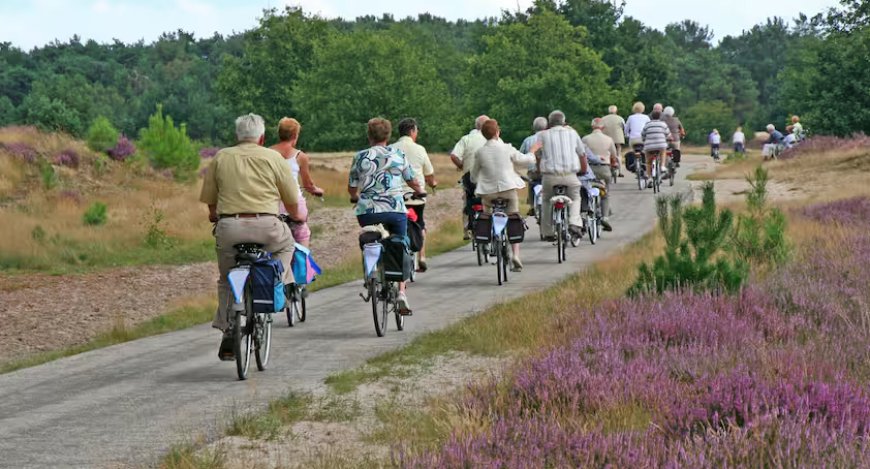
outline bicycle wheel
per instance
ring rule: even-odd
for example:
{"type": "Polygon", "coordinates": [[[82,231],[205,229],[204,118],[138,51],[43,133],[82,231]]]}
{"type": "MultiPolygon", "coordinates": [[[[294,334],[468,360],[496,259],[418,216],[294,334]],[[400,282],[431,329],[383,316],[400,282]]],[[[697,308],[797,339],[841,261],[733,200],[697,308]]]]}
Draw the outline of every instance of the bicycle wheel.
{"type": "Polygon", "coordinates": [[[389,302],[392,306],[394,313],[396,322],[397,330],[402,332],[404,329],[404,322],[405,316],[401,315],[395,300],[398,294],[398,290],[395,283],[391,283],[391,294],[392,300],[389,302]]]}
{"type": "Polygon", "coordinates": [[[272,314],[258,314],[256,317],[254,339],[255,337],[255,356],[257,367],[259,371],[264,371],[268,364],[270,356],[272,332],[272,314]]]}
{"type": "Polygon", "coordinates": [[[669,185],[669,186],[673,186],[675,183],[675,177],[676,171],[675,164],[672,160],[668,163],[669,185]]]}
{"type": "Polygon", "coordinates": [[[300,322],[304,322],[307,316],[306,297],[307,295],[306,288],[303,286],[300,292],[300,307],[298,311],[298,319],[300,322]]]}
{"type": "Polygon", "coordinates": [[[296,287],[294,283],[290,290],[290,294],[288,299],[288,303],[285,307],[286,315],[289,327],[294,327],[297,319],[299,306],[298,301],[298,295],[296,291],[296,287]]]}
{"type": "Polygon", "coordinates": [[[503,260],[501,268],[502,268],[502,274],[504,282],[508,282],[508,267],[510,256],[509,254],[510,250],[509,244],[506,237],[504,233],[500,237],[501,240],[500,245],[501,243],[502,258],[503,260]]]}
{"type": "Polygon", "coordinates": [[[567,261],[567,245],[571,235],[568,228],[566,223],[563,222],[562,227],[562,233],[561,238],[562,240],[560,248],[560,253],[562,261],[567,261]]]}
{"type": "Polygon", "coordinates": [[[503,285],[503,270],[502,268],[505,261],[503,254],[503,251],[501,247],[501,237],[497,237],[493,239],[493,246],[495,249],[496,262],[497,272],[498,285],[503,285]]]}
{"type": "MultiPolygon", "coordinates": [[[[383,337],[386,331],[386,314],[383,315],[383,320],[381,319],[381,315],[379,307],[379,302],[384,306],[387,302],[387,298],[380,298],[381,292],[381,283],[378,279],[372,278],[369,284],[369,288],[370,299],[372,306],[372,310],[376,333],[378,337],[383,337]]],[[[386,305],[382,308],[386,311],[386,305]]]]}
{"type": "Polygon", "coordinates": [[[484,264],[484,260],[486,256],[486,251],[485,253],[486,247],[481,243],[476,243],[476,247],[477,261],[479,266],[482,266],[484,264]]]}
{"type": "MultiPolygon", "coordinates": [[[[240,380],[245,380],[248,373],[252,348],[252,335],[249,330],[252,323],[248,321],[242,326],[243,318],[247,317],[241,312],[236,312],[233,327],[233,348],[237,369],[237,373],[240,380]]],[[[251,296],[247,295],[248,299],[251,296]]]]}
{"type": "Polygon", "coordinates": [[[643,172],[639,165],[636,168],[636,174],[638,189],[642,191],[645,187],[645,182],[643,172]]]}

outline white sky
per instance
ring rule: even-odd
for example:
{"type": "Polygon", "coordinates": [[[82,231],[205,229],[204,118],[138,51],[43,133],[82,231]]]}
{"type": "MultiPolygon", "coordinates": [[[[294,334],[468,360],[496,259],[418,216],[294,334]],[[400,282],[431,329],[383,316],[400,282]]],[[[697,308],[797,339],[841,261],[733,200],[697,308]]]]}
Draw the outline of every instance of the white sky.
{"type": "MultiPolygon", "coordinates": [[[[307,11],[330,17],[340,16],[349,19],[368,14],[379,16],[386,11],[399,18],[424,12],[451,19],[464,18],[471,19],[499,15],[502,9],[525,9],[531,4],[530,0],[248,0],[0,0],[0,40],[28,50],[58,39],[65,41],[76,33],[85,40],[94,39],[100,42],[110,42],[114,37],[128,43],[144,38],[146,43],[153,41],[163,32],[181,29],[195,33],[197,37],[206,37],[218,32],[225,34],[247,30],[256,25],[263,9],[271,7],[283,8],[285,4],[300,5],[307,11]]],[[[667,24],[688,18],[711,27],[718,38],[728,35],[736,35],[771,16],[780,16],[790,19],[802,12],[812,15],[839,4],[838,0],[627,0],[626,14],[639,19],[649,26],[661,29],[667,24]]]]}

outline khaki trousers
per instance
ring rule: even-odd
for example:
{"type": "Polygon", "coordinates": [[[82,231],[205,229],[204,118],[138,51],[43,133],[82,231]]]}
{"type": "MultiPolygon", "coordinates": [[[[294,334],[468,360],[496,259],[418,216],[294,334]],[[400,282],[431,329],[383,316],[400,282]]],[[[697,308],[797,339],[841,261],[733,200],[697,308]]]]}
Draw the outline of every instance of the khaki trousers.
{"type": "Polygon", "coordinates": [[[511,190],[490,194],[481,194],[480,196],[485,207],[486,212],[491,213],[494,200],[499,198],[508,200],[508,203],[506,213],[510,214],[515,213],[519,213],[519,202],[517,189],[511,189],[511,190]]]}
{"type": "Polygon", "coordinates": [[[604,183],[606,192],[605,196],[601,198],[602,217],[609,217],[609,196],[610,184],[611,170],[609,165],[592,165],[591,167],[597,179],[604,183]]]}
{"type": "Polygon", "coordinates": [[[227,278],[228,271],[235,265],[236,251],[234,245],[241,243],[256,243],[264,245],[264,249],[281,261],[284,267],[284,284],[293,278],[290,269],[291,261],[294,248],[294,240],[289,227],[277,217],[267,215],[250,218],[223,218],[218,221],[215,233],[218,264],[220,275],[218,281],[218,307],[212,326],[223,331],[230,327],[230,316],[232,304],[230,287],[227,278]]]}
{"type": "Polygon", "coordinates": [[[567,195],[573,202],[569,208],[569,225],[581,226],[581,220],[580,216],[581,206],[581,184],[578,178],[575,174],[544,174],[542,180],[542,226],[541,228],[544,236],[553,236],[552,216],[551,218],[552,206],[550,200],[554,195],[554,186],[563,185],[568,187],[567,195]]]}

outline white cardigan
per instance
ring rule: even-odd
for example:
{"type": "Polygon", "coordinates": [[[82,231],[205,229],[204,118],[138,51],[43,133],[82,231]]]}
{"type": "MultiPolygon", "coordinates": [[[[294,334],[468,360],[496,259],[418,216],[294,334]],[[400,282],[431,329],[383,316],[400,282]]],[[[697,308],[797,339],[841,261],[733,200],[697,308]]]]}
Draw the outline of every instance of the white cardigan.
{"type": "Polygon", "coordinates": [[[493,194],[514,189],[521,189],[525,187],[525,183],[517,173],[514,167],[515,164],[525,167],[529,164],[535,162],[535,154],[522,154],[512,146],[497,140],[489,140],[483,147],[476,152],[471,170],[471,179],[476,181],[477,187],[475,193],[479,195],[493,194]]]}

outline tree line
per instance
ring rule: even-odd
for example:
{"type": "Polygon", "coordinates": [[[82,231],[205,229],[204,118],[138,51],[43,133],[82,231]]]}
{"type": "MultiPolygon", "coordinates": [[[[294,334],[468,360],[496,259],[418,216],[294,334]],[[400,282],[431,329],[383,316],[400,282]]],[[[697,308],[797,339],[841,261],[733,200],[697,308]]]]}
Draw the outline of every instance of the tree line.
{"type": "Polygon", "coordinates": [[[185,123],[189,137],[211,145],[232,143],[232,118],[250,111],[265,116],[271,135],[280,116],[295,116],[303,123],[302,144],[311,151],[351,150],[365,146],[365,121],[376,115],[396,120],[412,115],[421,123],[421,142],[434,149],[447,149],[470,128],[474,115],[486,113],[500,121],[505,139],[516,142],[530,132],[532,118],[558,108],[580,129],[614,103],[626,114],[634,100],[675,106],[692,140],[700,143],[713,127],[727,134],[738,125],[760,131],[769,122],[781,127],[795,113],[813,133],[843,135],[870,130],[870,77],[865,60],[870,54],[870,2],[842,0],[842,7],[810,17],[802,14],[792,19],[771,18],[736,36],[729,36],[714,44],[711,30],[691,20],[675,21],[660,32],[623,13],[623,5],[606,0],[538,0],[530,9],[475,21],[452,21],[426,14],[404,19],[368,16],[351,21],[322,19],[295,8],[265,10],[256,28],[239,34],[198,39],[185,31],[166,33],[153,42],[100,44],[75,38],[26,51],[0,42],[0,125],[27,124],[80,136],[102,115],[126,135],[135,136],[159,106],[177,122],[185,123]]]}

